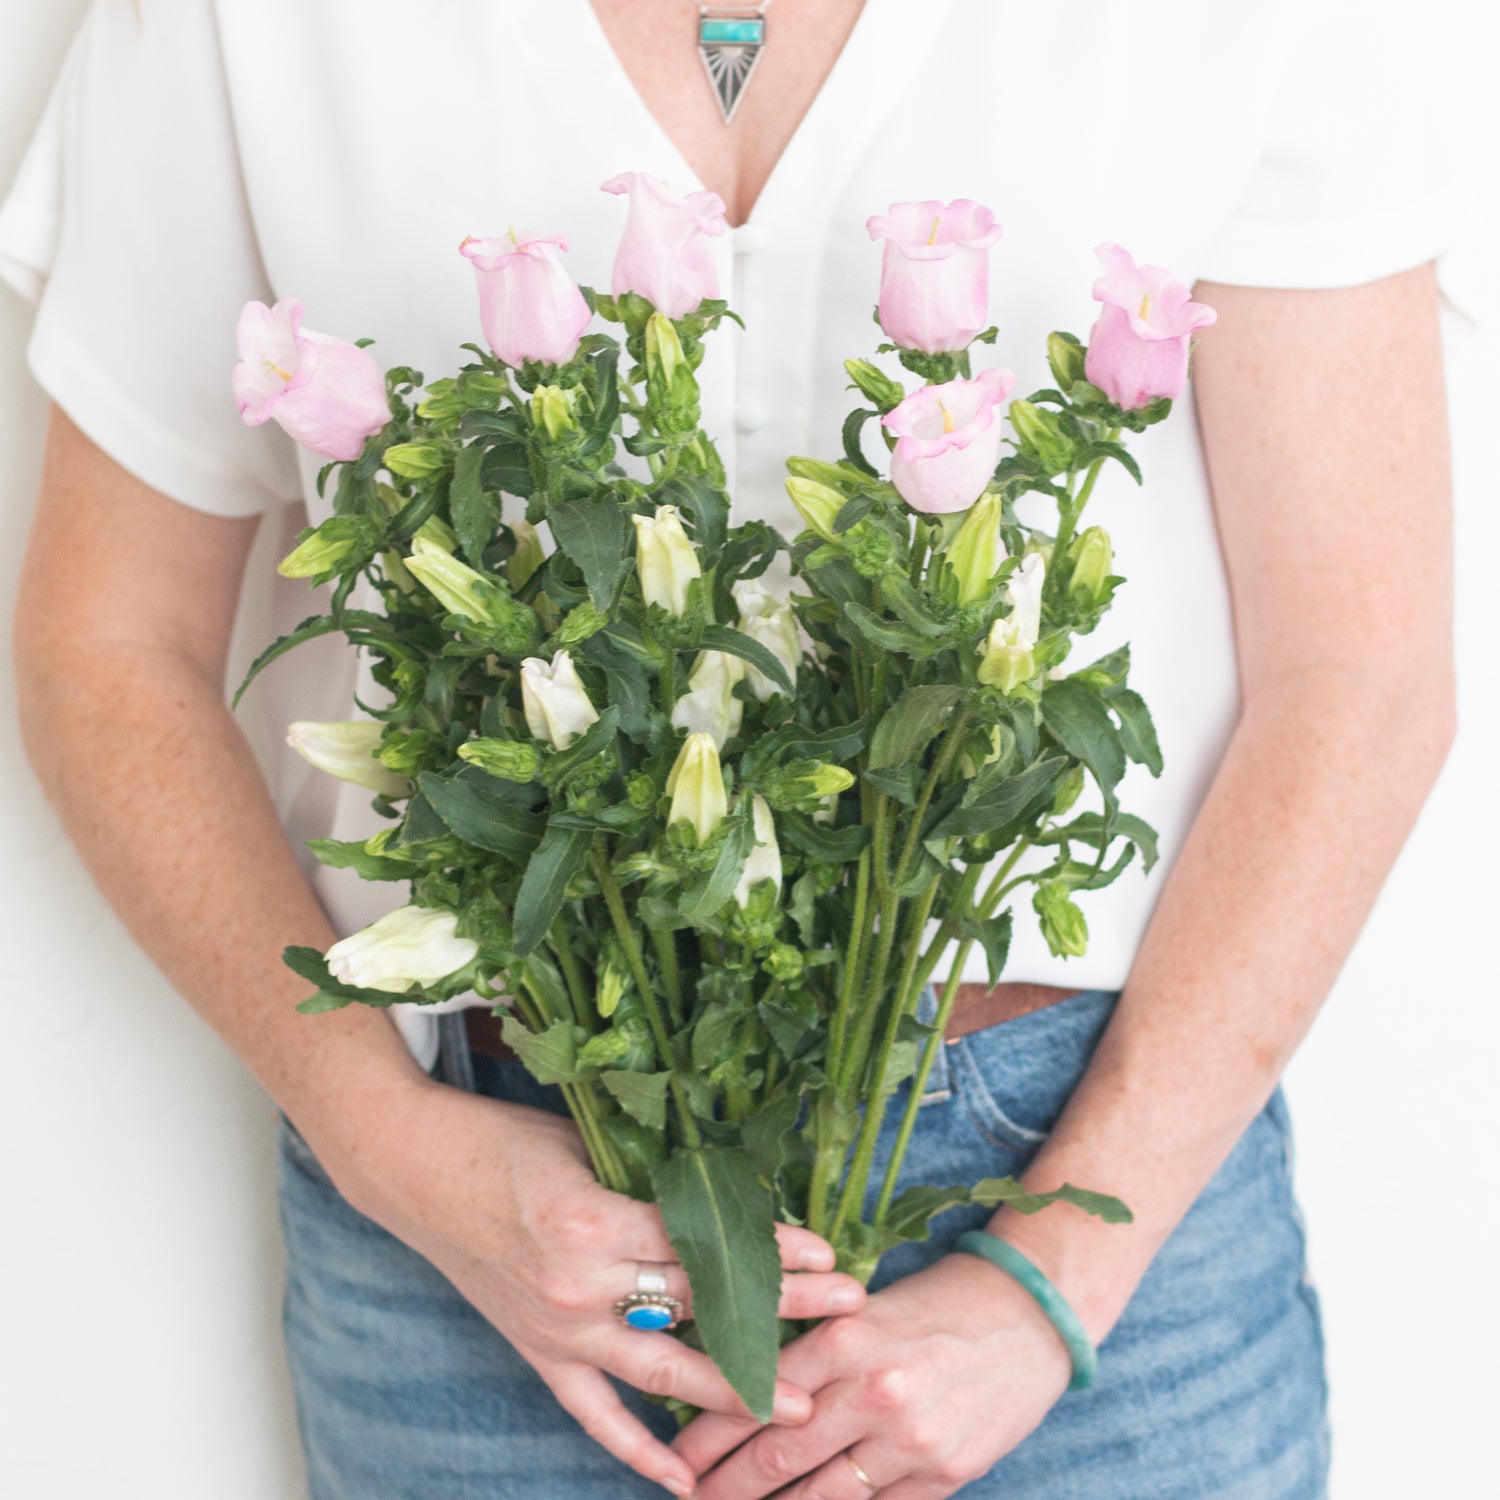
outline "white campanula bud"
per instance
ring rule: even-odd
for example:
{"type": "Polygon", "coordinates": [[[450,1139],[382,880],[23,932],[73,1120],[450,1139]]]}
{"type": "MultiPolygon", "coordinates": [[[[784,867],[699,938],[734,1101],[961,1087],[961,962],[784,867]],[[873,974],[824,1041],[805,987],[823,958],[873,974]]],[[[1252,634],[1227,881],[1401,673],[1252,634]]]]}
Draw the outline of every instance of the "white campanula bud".
{"type": "Polygon", "coordinates": [[[524,712],[529,731],[536,739],[548,741],[557,750],[565,749],[599,718],[586,692],[568,651],[560,649],[549,662],[540,658],[527,658],[521,663],[520,675],[524,712]]]}
{"type": "MultiPolygon", "coordinates": [[[[768,650],[784,668],[795,687],[802,651],[796,616],[789,601],[764,588],[757,580],[743,580],[734,584],[731,591],[740,615],[739,629],[768,650]]],[[[745,680],[758,702],[765,702],[784,689],[752,664],[746,663],[745,680]]]]}
{"type": "Polygon", "coordinates": [[[689,734],[668,777],[667,792],[672,799],[668,819],[669,825],[684,821],[691,823],[701,847],[719,827],[727,813],[727,800],[717,747],[708,733],[696,732],[689,734]]]}
{"type": "Polygon", "coordinates": [[[476,956],[479,948],[472,940],[456,935],[457,918],[449,911],[408,905],[385,915],[370,926],[334,944],[325,955],[330,971],[341,983],[400,994],[417,985],[427,987],[466,967],[476,956]]]}
{"type": "Polygon", "coordinates": [[[742,909],[747,906],[752,889],[763,880],[773,881],[779,898],[783,872],[781,855],[775,831],[774,814],[764,798],[758,796],[753,799],[752,808],[753,827],[756,843],[746,860],[743,871],[734,891],[734,899],[742,909]]]}
{"type": "Polygon", "coordinates": [[[636,565],[646,603],[658,605],[674,616],[681,616],[686,612],[689,583],[701,577],[701,569],[695,549],[683,528],[677,507],[665,504],[657,508],[654,516],[632,516],[637,534],[636,565]]]}
{"type": "Polygon", "coordinates": [[[700,653],[688,678],[688,692],[678,699],[670,719],[675,728],[710,734],[719,750],[739,730],[745,705],[734,693],[735,686],[746,676],[746,664],[737,656],[717,650],[707,650],[700,653]]]}
{"type": "Polygon", "coordinates": [[[407,778],[388,769],[377,758],[384,726],[374,721],[320,722],[298,721],[288,726],[287,744],[315,767],[346,782],[365,787],[385,797],[403,797],[409,795],[411,787],[407,778]]]}

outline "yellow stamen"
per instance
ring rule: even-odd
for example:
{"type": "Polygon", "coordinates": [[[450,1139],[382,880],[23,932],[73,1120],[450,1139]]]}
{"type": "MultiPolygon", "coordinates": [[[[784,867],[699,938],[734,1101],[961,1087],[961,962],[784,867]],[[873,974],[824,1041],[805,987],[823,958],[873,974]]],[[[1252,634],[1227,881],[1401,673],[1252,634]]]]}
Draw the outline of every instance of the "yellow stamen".
{"type": "Polygon", "coordinates": [[[941,216],[934,218],[927,243],[930,246],[937,244],[939,231],[941,223],[941,216]]]}
{"type": "Polygon", "coordinates": [[[263,360],[267,371],[273,372],[282,378],[284,382],[289,383],[293,377],[292,374],[283,369],[268,357],[263,360]]]}
{"type": "Polygon", "coordinates": [[[945,402],[938,398],[938,405],[943,417],[943,433],[948,434],[954,431],[955,425],[953,417],[945,402]]]}
{"type": "Polygon", "coordinates": [[[1138,315],[1142,321],[1147,321],[1149,317],[1150,305],[1150,293],[1143,294],[1139,308],[1138,315]]]}
{"type": "Polygon", "coordinates": [[[508,227],[507,234],[513,246],[519,246],[519,237],[516,229],[513,225],[508,227]]]}

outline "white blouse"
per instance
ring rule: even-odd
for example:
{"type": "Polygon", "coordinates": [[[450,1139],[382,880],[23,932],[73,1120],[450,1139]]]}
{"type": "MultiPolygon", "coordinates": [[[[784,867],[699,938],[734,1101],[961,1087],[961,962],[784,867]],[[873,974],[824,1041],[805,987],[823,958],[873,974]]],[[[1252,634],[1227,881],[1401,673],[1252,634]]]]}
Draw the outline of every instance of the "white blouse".
{"type": "MultiPolygon", "coordinates": [[[[304,502],[314,522],[327,514],[313,487],[317,463],[272,427],[244,429],[228,389],[237,313],[246,299],[302,298],[309,326],[348,338],[374,336],[380,359],[444,375],[480,332],[472,273],[457,244],[516,224],[570,236],[569,268],[580,281],[605,288],[624,206],[597,186],[622,170],[649,170],[685,191],[702,186],[638,97],[585,0],[96,0],[0,218],[0,273],[39,304],[29,360],[44,389],[116,461],[173,500],[217,515],[242,516],[304,502]]],[[[704,370],[706,427],[721,441],[738,510],[798,530],[782,486],[786,455],[838,456],[846,356],[871,353],[880,255],[863,223],[896,199],[972,197],[993,207],[1007,230],[991,261],[996,346],[979,357],[1017,370],[1021,394],[1047,382],[1043,340],[1052,328],[1089,331],[1095,244],[1111,240],[1187,279],[1303,289],[1360,283],[1431,260],[1454,236],[1458,199],[1396,5],[1376,0],[1027,0],[868,0],[845,50],[744,225],[717,241],[724,292],[747,326],[719,337],[704,370]]],[[[1078,662],[1131,642],[1135,684],[1155,711],[1167,766],[1159,782],[1133,767],[1121,799],[1160,829],[1164,859],[1148,879],[1135,870],[1085,902],[1092,938],[1085,958],[1054,960],[1023,911],[1006,977],[1078,987],[1121,987],[1161,884],[1219,762],[1238,709],[1230,604],[1191,403],[1136,444],[1147,488],[1109,471],[1091,507],[1129,579],[1104,627],[1074,648],[1078,662]]],[[[271,722],[351,718],[358,663],[339,643],[325,640],[282,661],[241,711],[271,722]]],[[[364,836],[378,826],[365,791],[330,781],[286,751],[272,767],[272,784],[292,838],[364,836]]],[[[393,904],[393,889],[308,863],[318,892],[342,932],[364,925],[393,904]]],[[[319,607],[304,585],[269,579],[281,629],[319,607]]],[[[424,1063],[435,1049],[431,1016],[399,1016],[424,1063]]]]}

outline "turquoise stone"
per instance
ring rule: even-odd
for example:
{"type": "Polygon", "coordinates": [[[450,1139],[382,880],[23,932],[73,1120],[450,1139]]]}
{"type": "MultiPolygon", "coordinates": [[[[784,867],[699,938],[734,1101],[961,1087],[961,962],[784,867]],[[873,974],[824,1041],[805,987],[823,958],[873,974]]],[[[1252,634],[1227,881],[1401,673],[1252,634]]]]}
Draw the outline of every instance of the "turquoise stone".
{"type": "Polygon", "coordinates": [[[626,1313],[626,1321],[633,1328],[645,1331],[658,1331],[668,1328],[673,1321],[671,1313],[662,1307],[643,1306],[632,1309],[626,1313]]]}
{"type": "Polygon", "coordinates": [[[700,44],[726,44],[759,45],[764,42],[765,24],[763,20],[725,20],[703,19],[700,23],[700,44]]]}

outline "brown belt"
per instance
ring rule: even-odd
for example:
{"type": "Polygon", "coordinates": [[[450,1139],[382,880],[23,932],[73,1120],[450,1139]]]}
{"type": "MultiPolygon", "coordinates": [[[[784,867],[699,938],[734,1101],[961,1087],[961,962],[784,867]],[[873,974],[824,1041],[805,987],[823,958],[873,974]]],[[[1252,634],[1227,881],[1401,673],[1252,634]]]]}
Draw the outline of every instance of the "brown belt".
{"type": "MultiPolygon", "coordinates": [[[[1080,992],[1056,986],[1022,982],[1006,982],[993,987],[974,983],[961,983],[945,1037],[950,1041],[1041,1009],[1080,992]]],[[[481,1055],[506,1058],[514,1056],[501,1037],[502,1018],[476,1008],[464,1012],[470,1047],[481,1055]]]]}

